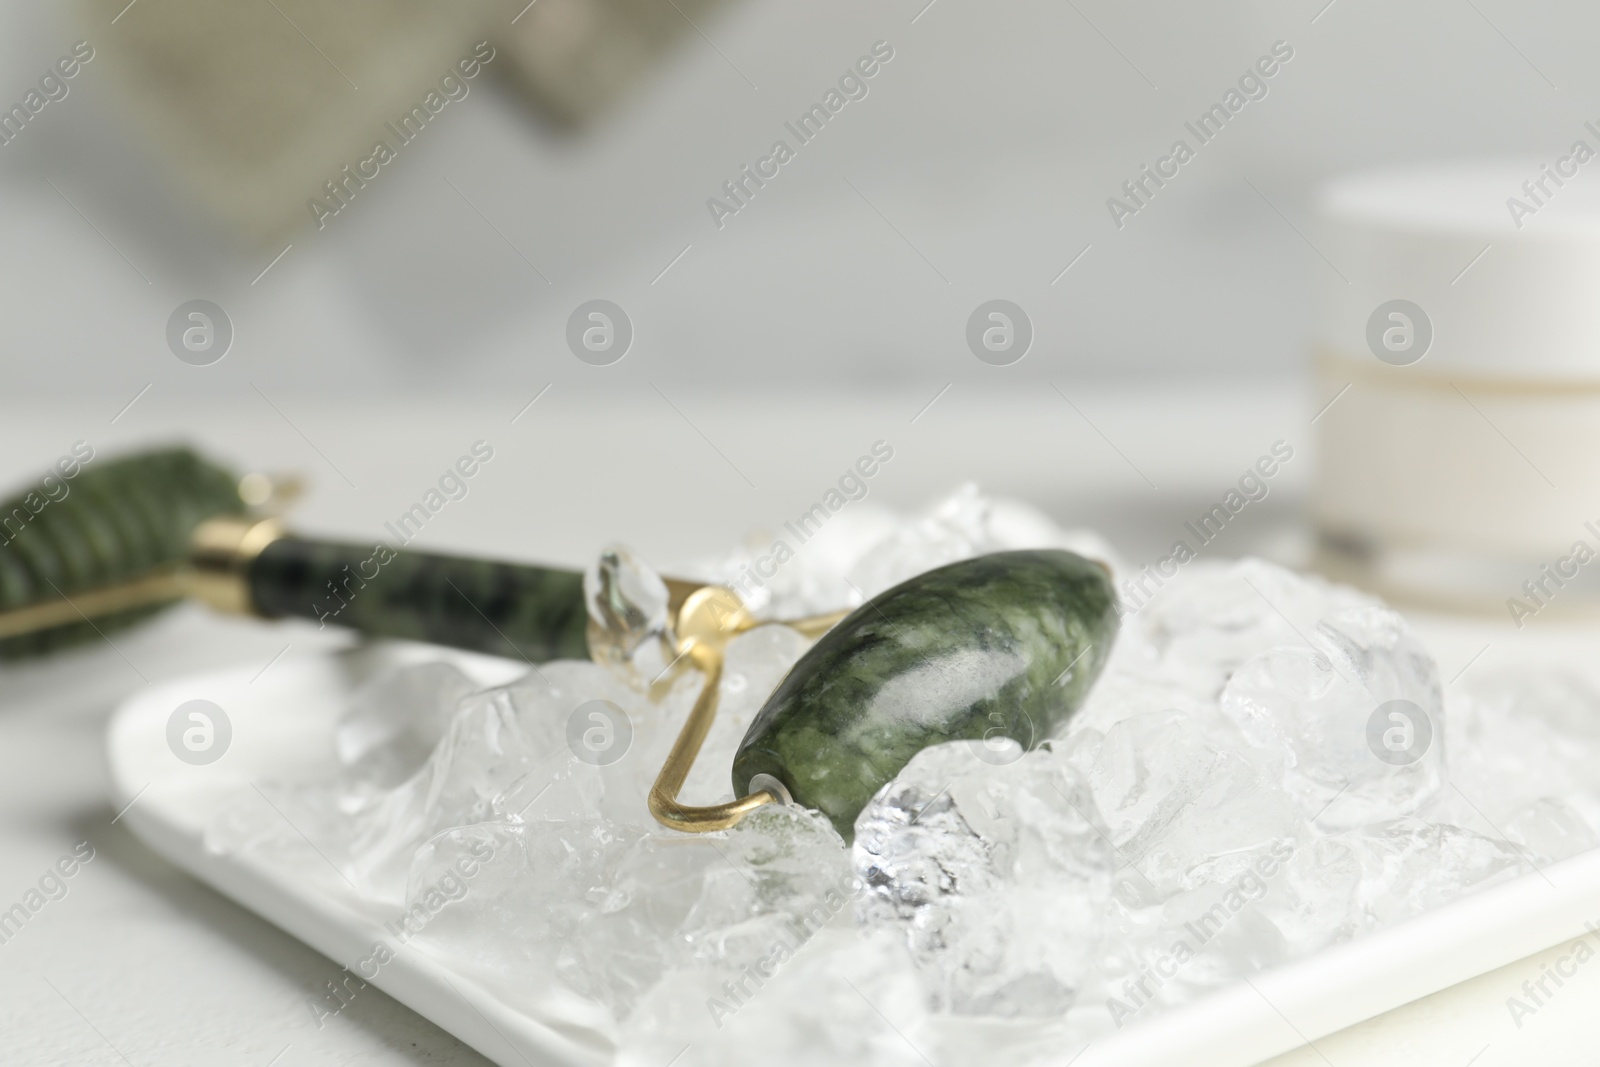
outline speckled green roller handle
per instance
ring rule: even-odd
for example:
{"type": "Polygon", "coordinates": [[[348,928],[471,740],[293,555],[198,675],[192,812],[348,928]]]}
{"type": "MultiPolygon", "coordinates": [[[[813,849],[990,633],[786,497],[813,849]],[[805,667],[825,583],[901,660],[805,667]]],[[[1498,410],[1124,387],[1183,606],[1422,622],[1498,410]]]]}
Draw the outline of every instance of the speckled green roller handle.
{"type": "Polygon", "coordinates": [[[395,550],[383,545],[367,547],[286,537],[270,543],[251,563],[247,576],[253,607],[266,617],[297,617],[359,631],[365,635],[411,639],[536,662],[587,658],[586,621],[581,572],[395,550]]]}

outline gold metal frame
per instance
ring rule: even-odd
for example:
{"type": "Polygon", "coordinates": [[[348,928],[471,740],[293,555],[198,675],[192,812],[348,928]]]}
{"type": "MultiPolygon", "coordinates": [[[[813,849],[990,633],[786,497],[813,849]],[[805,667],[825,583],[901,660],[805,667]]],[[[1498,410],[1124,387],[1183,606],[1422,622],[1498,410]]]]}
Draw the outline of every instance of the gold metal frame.
{"type": "MultiPolygon", "coordinates": [[[[693,707],[659,773],[647,799],[650,812],[663,825],[683,832],[700,833],[730,829],[758,807],[788,799],[777,795],[778,784],[723,804],[700,806],[682,805],[677,799],[715,719],[726,646],[732,638],[763,623],[752,616],[735,593],[725,588],[707,585],[689,594],[676,614],[677,653],[703,672],[702,686],[693,707]]],[[[849,612],[845,611],[781,622],[812,638],[825,632],[849,612]]]]}

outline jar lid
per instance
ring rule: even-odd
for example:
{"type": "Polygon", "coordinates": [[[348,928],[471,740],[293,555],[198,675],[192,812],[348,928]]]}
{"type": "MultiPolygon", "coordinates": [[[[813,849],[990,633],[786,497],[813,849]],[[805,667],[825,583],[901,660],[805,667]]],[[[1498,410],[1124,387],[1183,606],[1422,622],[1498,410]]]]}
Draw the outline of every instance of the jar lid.
{"type": "Polygon", "coordinates": [[[1330,182],[1319,197],[1317,246],[1334,268],[1322,271],[1320,342],[1326,355],[1373,364],[1411,367],[1416,375],[1512,384],[1600,383],[1600,131],[1585,130],[1585,137],[1549,159],[1469,162],[1358,173],[1330,182]]]}

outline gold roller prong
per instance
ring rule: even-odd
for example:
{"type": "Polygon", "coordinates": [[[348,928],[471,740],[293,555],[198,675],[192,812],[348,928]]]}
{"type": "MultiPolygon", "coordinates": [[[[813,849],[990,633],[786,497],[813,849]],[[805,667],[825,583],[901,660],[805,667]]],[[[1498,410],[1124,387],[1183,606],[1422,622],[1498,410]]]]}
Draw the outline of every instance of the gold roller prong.
{"type": "MultiPolygon", "coordinates": [[[[787,800],[766,788],[730,802],[703,806],[682,805],[677,799],[715,719],[726,646],[732,638],[767,622],[754,617],[734,592],[720,586],[703,586],[687,595],[676,615],[677,652],[680,658],[686,658],[704,674],[701,690],[650,791],[647,806],[656,820],[669,828],[685,832],[702,833],[730,829],[758,807],[787,800]]],[[[822,635],[849,612],[845,611],[800,619],[776,621],[772,624],[790,626],[810,638],[822,635]]]]}

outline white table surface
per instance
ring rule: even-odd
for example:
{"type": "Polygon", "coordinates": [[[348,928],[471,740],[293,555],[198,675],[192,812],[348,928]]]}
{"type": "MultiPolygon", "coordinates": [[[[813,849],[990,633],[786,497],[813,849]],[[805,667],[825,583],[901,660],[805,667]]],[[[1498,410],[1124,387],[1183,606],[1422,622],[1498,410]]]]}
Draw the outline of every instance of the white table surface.
{"type": "MultiPolygon", "coordinates": [[[[752,527],[773,527],[810,505],[874,439],[890,440],[896,456],[872,482],[872,497],[900,507],[926,500],[965,479],[1033,500],[1060,521],[1102,529],[1130,559],[1150,559],[1279,438],[1297,449],[1265,502],[1252,506],[1213,548],[1221,555],[1260,551],[1291,558],[1305,543],[1295,523],[1314,460],[1309,422],[1315,399],[1293,385],[1199,388],[1156,394],[1061,384],[1063,393],[984,394],[959,384],[923,411],[934,392],[719,396],[657,382],[672,403],[645,386],[589,395],[555,388],[512,424],[537,389],[479,397],[240,398],[203,404],[155,389],[112,425],[127,397],[0,401],[0,479],[17,485],[82,438],[102,452],[183,436],[240,465],[303,469],[314,487],[293,520],[306,533],[373,539],[477,439],[493,444],[496,458],[422,534],[424,546],[580,565],[606,540],[622,540],[662,564],[719,548],[752,527]]],[[[97,857],[0,952],[0,1059],[8,1064],[481,1065],[484,1059],[373,988],[319,1029],[305,1003],[339,967],[152,856],[116,822],[106,800],[102,730],[110,707],[147,684],[201,670],[307,656],[337,640],[310,627],[225,620],[188,607],[106,644],[0,673],[0,908],[10,906],[74,843],[90,841],[97,857]]],[[[1273,1064],[1587,1064],[1600,967],[1582,968],[1554,1000],[1516,1028],[1504,1001],[1541,968],[1537,958],[1500,970],[1318,1042],[1273,1064]]],[[[1440,663],[1447,678],[1463,664],[1440,663]]]]}

